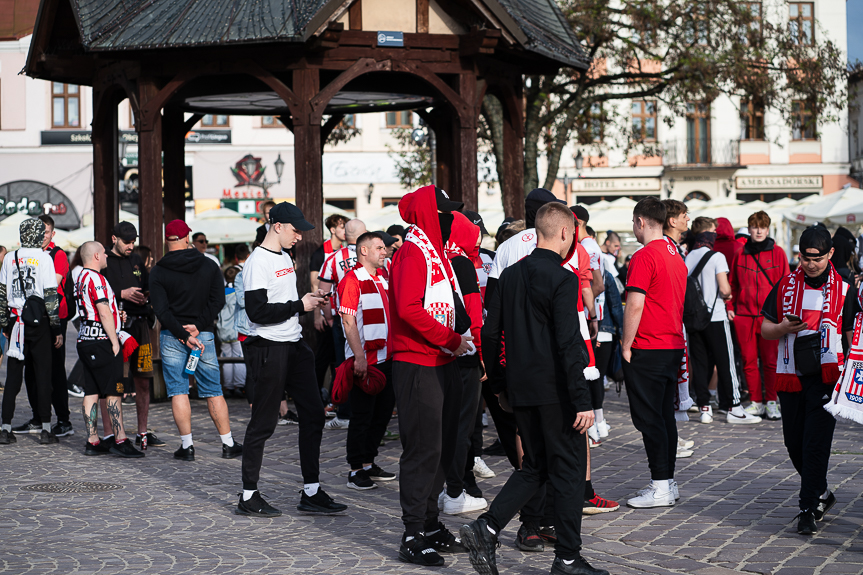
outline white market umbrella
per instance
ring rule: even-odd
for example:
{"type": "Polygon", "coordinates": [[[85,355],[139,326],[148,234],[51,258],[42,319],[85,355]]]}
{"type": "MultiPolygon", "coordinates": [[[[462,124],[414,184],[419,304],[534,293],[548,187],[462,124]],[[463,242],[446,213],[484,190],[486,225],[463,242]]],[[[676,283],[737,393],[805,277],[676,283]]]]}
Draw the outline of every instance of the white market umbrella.
{"type": "Polygon", "coordinates": [[[785,218],[801,225],[810,225],[820,221],[826,224],[842,225],[863,222],[863,190],[849,187],[841,191],[820,197],[819,201],[790,210],[786,213],[785,218]]]}
{"type": "Polygon", "coordinates": [[[204,233],[211,244],[251,243],[255,240],[258,228],[260,224],[247,218],[232,209],[221,208],[199,212],[195,218],[187,223],[194,233],[204,233]]]}
{"type": "MultiPolygon", "coordinates": [[[[91,224],[66,233],[68,241],[71,249],[76,249],[85,242],[94,240],[95,234],[94,225],[91,224]]],[[[137,215],[120,209],[118,216],[118,222],[126,221],[132,223],[138,230],[139,226],[139,220],[137,215]]],[[[109,248],[111,246],[105,246],[109,248]]]]}

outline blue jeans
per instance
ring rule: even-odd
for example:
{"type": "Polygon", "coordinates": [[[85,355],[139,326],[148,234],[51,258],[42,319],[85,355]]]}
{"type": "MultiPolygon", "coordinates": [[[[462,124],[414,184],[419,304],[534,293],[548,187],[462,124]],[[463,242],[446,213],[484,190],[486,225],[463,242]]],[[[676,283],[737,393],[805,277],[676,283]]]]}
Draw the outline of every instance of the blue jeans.
{"type": "MultiPolygon", "coordinates": [[[[184,372],[191,350],[169,332],[164,330],[160,332],[160,349],[162,360],[162,368],[168,396],[183,395],[189,395],[189,376],[184,372]]],[[[220,374],[214,341],[214,336],[212,332],[200,332],[197,338],[205,347],[200,358],[195,372],[198,394],[199,398],[217,397],[223,395],[220,379],[220,374]]]]}

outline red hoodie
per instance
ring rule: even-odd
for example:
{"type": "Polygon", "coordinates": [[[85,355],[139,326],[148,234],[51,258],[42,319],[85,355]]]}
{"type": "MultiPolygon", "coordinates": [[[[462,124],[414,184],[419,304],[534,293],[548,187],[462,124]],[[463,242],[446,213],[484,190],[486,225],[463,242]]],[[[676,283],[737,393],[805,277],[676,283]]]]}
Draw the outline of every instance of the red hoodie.
{"type": "Polygon", "coordinates": [[[743,246],[734,239],[735,233],[730,221],[727,218],[721,217],[716,219],[716,231],[717,235],[714,245],[714,250],[721,253],[725,256],[729,269],[729,283],[734,272],[734,260],[742,250],[743,246]]]}
{"type": "Polygon", "coordinates": [[[784,250],[775,244],[774,239],[768,238],[759,246],[748,240],[733,264],[731,277],[732,299],[736,314],[744,316],[759,316],[765,300],[775,284],[790,273],[790,269],[787,256],[784,250]]]}
{"type": "MultiPolygon", "coordinates": [[[[460,213],[453,213],[454,217],[450,238],[446,245],[450,248],[454,247],[457,249],[447,249],[447,256],[450,260],[458,256],[465,256],[474,266],[483,264],[479,258],[479,250],[476,244],[480,233],[480,228],[471,222],[467,217],[460,213]]],[[[466,310],[471,319],[471,325],[470,332],[474,339],[473,343],[477,349],[477,354],[481,355],[480,344],[483,321],[483,305],[480,292],[463,295],[466,310]]],[[[478,290],[480,284],[474,272],[473,276],[476,281],[478,290]]]]}
{"type": "MultiPolygon", "coordinates": [[[[435,320],[423,307],[427,274],[427,264],[421,249],[410,242],[406,242],[396,252],[391,266],[389,295],[390,309],[390,335],[394,361],[402,361],[425,366],[444,365],[454,360],[456,356],[445,353],[440,347],[455,351],[461,343],[461,335],[435,320]]],[[[437,211],[434,186],[426,186],[405,195],[399,203],[400,216],[404,221],[417,226],[426,234],[446,267],[450,267],[445,254],[437,211]]],[[[450,268],[446,270],[451,278],[453,274],[450,268]]]]}

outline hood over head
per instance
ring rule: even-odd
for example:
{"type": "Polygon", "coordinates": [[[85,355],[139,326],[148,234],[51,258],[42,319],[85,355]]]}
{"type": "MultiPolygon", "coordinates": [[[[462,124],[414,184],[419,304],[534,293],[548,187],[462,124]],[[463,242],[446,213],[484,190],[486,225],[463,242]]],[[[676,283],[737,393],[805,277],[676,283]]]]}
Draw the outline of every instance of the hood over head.
{"type": "Polygon", "coordinates": [[[557,202],[566,205],[564,201],[559,199],[547,189],[541,188],[536,188],[529,193],[525,199],[525,223],[527,228],[534,228],[537,211],[544,205],[551,202],[557,202]]]}
{"type": "Polygon", "coordinates": [[[156,265],[175,272],[189,274],[189,275],[196,274],[208,259],[200,252],[197,249],[191,248],[172,251],[167,252],[157,263],[156,265]]]}
{"type": "Polygon", "coordinates": [[[432,185],[427,185],[405,195],[398,204],[400,216],[405,222],[415,225],[423,231],[430,240],[438,254],[443,257],[445,240],[449,238],[453,214],[438,214],[436,198],[436,188],[432,185]],[[443,219],[446,230],[442,232],[441,222],[443,219]]]}
{"type": "Polygon", "coordinates": [[[476,244],[481,232],[479,226],[475,225],[462,213],[454,212],[454,220],[452,225],[452,229],[448,244],[453,244],[462,250],[472,260],[478,256],[478,248],[476,244]]]}
{"type": "Polygon", "coordinates": [[[843,227],[839,227],[833,237],[833,243],[834,253],[831,259],[832,262],[837,269],[842,268],[847,268],[849,260],[853,254],[856,248],[856,239],[850,231],[843,227]]]}
{"type": "Polygon", "coordinates": [[[41,248],[45,233],[45,224],[40,219],[30,218],[22,221],[19,227],[20,243],[22,248],[41,248]]]}
{"type": "Polygon", "coordinates": [[[729,219],[724,217],[716,218],[716,240],[726,240],[733,241],[735,238],[735,233],[732,225],[729,219]]]}

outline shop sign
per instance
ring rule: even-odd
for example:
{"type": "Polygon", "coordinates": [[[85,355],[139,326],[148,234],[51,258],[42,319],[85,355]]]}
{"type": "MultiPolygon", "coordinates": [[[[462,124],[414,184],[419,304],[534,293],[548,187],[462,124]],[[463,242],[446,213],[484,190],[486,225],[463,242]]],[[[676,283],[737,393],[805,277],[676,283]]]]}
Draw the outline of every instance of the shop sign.
{"type": "Polygon", "coordinates": [[[636,191],[657,191],[661,189],[661,183],[660,178],[578,178],[572,181],[572,190],[576,192],[636,191]]]}
{"type": "Polygon", "coordinates": [[[47,184],[36,181],[21,180],[0,185],[0,221],[17,213],[23,213],[32,217],[48,214],[55,220],[55,226],[60,229],[77,229],[81,224],[80,218],[72,202],[60,191],[47,184]]]}
{"type": "Polygon", "coordinates": [[[737,190],[758,189],[818,189],[822,188],[822,176],[741,176],[736,178],[735,186],[737,190]]]}
{"type": "MultiPolygon", "coordinates": [[[[48,130],[41,132],[41,145],[92,145],[92,135],[90,131],[80,130],[48,130]]],[[[194,130],[187,133],[184,140],[188,144],[231,144],[231,130],[208,130],[194,130]]],[[[138,145],[138,134],[134,131],[121,131],[118,135],[118,142],[134,145],[138,145]]]]}

